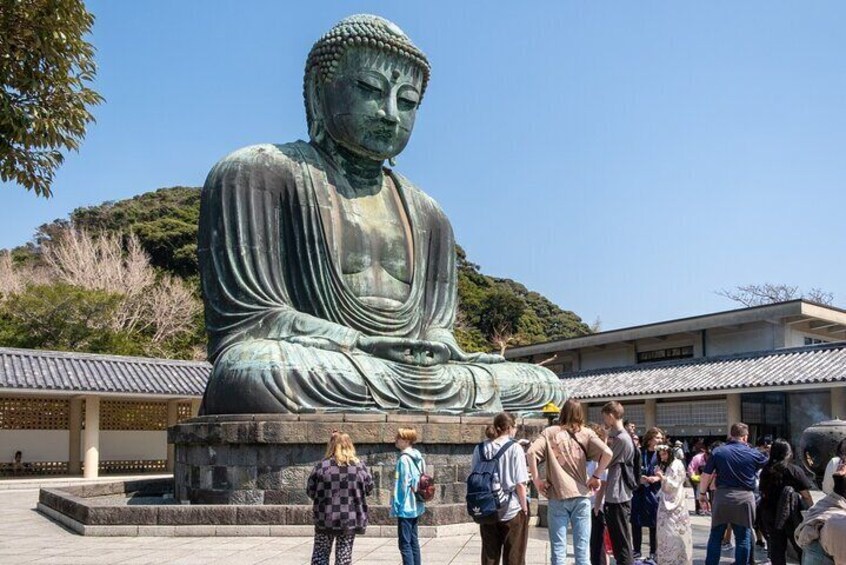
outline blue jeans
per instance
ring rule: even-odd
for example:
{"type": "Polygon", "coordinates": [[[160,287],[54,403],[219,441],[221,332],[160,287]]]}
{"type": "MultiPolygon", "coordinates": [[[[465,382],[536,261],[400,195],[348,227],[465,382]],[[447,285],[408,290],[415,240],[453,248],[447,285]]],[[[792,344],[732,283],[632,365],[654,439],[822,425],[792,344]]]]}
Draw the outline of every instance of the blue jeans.
{"type": "Polygon", "coordinates": [[[802,565],[835,565],[833,559],[826,554],[820,545],[818,541],[814,541],[813,543],[803,548],[802,565]]]}
{"type": "Polygon", "coordinates": [[[548,532],[551,549],[551,565],[562,565],[566,563],[567,547],[567,531],[568,523],[572,523],[574,545],[575,565],[590,565],[590,556],[589,552],[591,528],[591,503],[589,497],[575,497],[570,499],[548,501],[548,532]]]}
{"type": "Polygon", "coordinates": [[[418,518],[398,518],[398,543],[403,565],[421,565],[421,555],[418,534],[418,518]]]}
{"type": "MultiPolygon", "coordinates": [[[[732,530],[735,537],[735,565],[748,565],[752,548],[752,529],[732,524],[732,530]]],[[[728,524],[721,524],[711,528],[710,534],[707,546],[706,565],[717,565],[720,563],[722,539],[728,524]]]]}

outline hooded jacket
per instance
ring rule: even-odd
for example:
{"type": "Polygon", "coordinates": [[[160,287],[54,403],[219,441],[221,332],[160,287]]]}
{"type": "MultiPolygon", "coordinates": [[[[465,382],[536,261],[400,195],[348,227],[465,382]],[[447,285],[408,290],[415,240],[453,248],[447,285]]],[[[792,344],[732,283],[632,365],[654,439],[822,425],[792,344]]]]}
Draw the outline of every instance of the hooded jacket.
{"type": "Polygon", "coordinates": [[[394,487],[391,505],[391,516],[402,518],[417,518],[425,512],[425,504],[417,500],[415,493],[421,475],[425,470],[425,462],[420,452],[412,446],[401,452],[396,462],[394,487]]]}

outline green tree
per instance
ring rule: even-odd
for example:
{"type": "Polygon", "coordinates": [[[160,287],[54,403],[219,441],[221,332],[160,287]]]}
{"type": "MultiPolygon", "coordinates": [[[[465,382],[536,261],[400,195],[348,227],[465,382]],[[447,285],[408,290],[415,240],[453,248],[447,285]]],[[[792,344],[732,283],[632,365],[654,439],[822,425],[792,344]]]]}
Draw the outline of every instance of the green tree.
{"type": "Polygon", "coordinates": [[[139,341],[130,334],[112,331],[108,324],[123,299],[120,294],[85,289],[62,283],[29,286],[21,293],[11,295],[0,304],[0,346],[125,354],[140,354],[139,341]]]}
{"type": "Polygon", "coordinates": [[[482,302],[482,310],[479,322],[479,328],[488,341],[496,346],[501,354],[504,354],[506,348],[513,341],[521,320],[527,308],[525,301],[519,296],[503,288],[496,288],[487,294],[482,302]]]}
{"type": "Polygon", "coordinates": [[[41,196],[49,197],[55,172],[65,159],[62,150],[77,150],[85,134],[87,125],[94,120],[89,108],[102,102],[102,97],[88,86],[95,78],[94,48],[86,39],[94,20],[81,0],[1,0],[0,5],[0,117],[0,180],[14,182],[41,196]]]}

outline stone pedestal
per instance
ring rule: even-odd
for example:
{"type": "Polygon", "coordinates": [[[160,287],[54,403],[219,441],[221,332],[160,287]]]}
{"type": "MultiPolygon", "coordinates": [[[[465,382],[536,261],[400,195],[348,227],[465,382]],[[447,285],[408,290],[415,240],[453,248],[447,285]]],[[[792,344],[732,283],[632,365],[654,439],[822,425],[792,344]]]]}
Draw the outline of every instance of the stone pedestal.
{"type": "MultiPolygon", "coordinates": [[[[284,505],[300,509],[288,523],[311,524],[310,501],[306,494],[306,481],[314,465],[323,458],[329,437],[335,429],[348,433],[354,441],[358,454],[368,467],[374,479],[374,491],[370,499],[370,523],[389,524],[388,510],[394,478],[394,469],[398,453],[394,444],[397,427],[415,427],[420,439],[418,446],[426,459],[428,471],[435,479],[437,490],[435,499],[429,503],[422,523],[434,525],[469,522],[464,506],[465,480],[469,473],[473,449],[484,437],[485,428],[493,418],[424,415],[344,414],[303,414],[299,415],[239,415],[198,417],[170,427],[167,440],[174,444],[176,456],[174,475],[175,498],[192,504],[267,505],[284,505]]],[[[548,423],[543,419],[519,421],[519,437],[534,438],[548,423]]]]}

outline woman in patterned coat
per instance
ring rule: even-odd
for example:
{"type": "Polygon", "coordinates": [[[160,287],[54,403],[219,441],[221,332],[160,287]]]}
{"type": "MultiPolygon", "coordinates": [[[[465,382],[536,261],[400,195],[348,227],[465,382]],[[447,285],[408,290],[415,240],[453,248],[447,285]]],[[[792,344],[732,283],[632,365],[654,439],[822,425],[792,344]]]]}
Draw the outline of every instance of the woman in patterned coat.
{"type": "Polygon", "coordinates": [[[315,536],[311,565],[328,565],[333,543],[336,547],[336,565],[347,565],[351,563],[354,539],[357,533],[364,533],[368,522],[368,510],[366,496],[372,492],[373,480],[367,468],[356,455],[355,448],[349,435],[345,433],[333,432],[327,447],[324,459],[314,467],[307,484],[307,494],[313,501],[313,516],[315,527],[315,536]]]}

